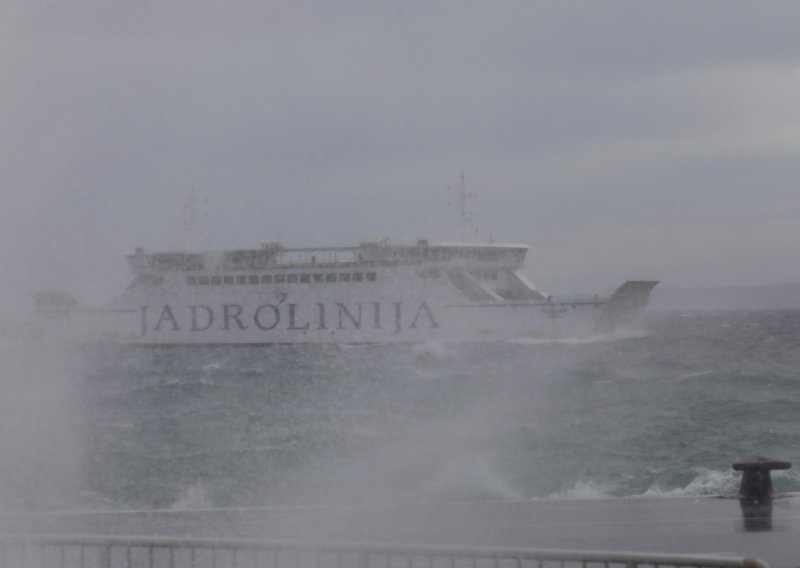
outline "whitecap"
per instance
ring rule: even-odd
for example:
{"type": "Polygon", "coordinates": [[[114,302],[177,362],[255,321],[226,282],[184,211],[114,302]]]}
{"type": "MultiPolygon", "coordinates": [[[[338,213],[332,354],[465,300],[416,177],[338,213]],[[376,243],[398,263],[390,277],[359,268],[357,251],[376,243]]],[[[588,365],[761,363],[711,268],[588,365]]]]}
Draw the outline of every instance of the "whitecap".
{"type": "Polygon", "coordinates": [[[646,490],[640,497],[677,497],[700,496],[714,496],[735,494],[738,490],[739,477],[733,470],[721,471],[702,468],[696,468],[697,475],[685,486],[666,490],[657,483],[646,490]]]}
{"type": "Polygon", "coordinates": [[[547,497],[550,499],[571,499],[576,500],[597,499],[612,498],[613,486],[606,484],[593,481],[576,481],[572,488],[557,492],[547,497]]]}
{"type": "Polygon", "coordinates": [[[578,345],[611,342],[629,339],[643,338],[648,336],[648,333],[642,330],[628,329],[630,330],[620,330],[614,333],[583,336],[552,338],[528,337],[513,338],[509,342],[518,344],[529,345],[556,344],[573,345],[578,345]]]}

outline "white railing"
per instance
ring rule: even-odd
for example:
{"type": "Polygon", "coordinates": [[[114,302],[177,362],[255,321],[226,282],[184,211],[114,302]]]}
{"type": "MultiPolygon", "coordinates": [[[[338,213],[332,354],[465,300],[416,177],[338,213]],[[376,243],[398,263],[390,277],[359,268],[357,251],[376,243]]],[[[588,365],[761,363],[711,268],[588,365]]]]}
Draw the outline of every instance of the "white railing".
{"type": "Polygon", "coordinates": [[[0,536],[0,568],[328,568],[661,568],[768,568],[761,560],[722,556],[617,552],[422,546],[336,543],[270,542],[236,539],[74,536],[0,536]]]}
{"type": "Polygon", "coordinates": [[[363,260],[362,250],[357,247],[336,247],[332,248],[286,249],[277,253],[275,264],[280,266],[289,265],[313,265],[318,264],[325,265],[354,264],[363,260]]]}

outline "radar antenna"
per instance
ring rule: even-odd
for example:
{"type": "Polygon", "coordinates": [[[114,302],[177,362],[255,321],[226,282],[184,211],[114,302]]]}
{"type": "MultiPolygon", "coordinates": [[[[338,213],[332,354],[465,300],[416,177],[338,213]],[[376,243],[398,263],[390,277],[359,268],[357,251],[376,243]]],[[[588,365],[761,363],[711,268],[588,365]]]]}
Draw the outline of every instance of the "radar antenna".
{"type": "Polygon", "coordinates": [[[468,207],[468,200],[477,198],[476,195],[465,190],[465,176],[462,171],[459,178],[459,184],[455,187],[448,185],[448,192],[455,193],[455,197],[448,202],[448,206],[456,210],[460,242],[466,242],[467,234],[479,234],[479,229],[473,222],[474,213],[468,207]]]}

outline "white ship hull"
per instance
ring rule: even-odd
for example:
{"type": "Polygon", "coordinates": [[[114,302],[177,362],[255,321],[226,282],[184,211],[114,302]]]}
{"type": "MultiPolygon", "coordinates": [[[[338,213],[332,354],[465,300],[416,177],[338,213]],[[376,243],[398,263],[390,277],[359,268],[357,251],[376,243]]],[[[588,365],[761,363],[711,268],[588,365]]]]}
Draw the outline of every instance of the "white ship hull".
{"type": "Polygon", "coordinates": [[[142,251],[130,257],[138,279],[107,309],[88,310],[73,306],[41,306],[40,315],[47,333],[82,340],[100,339],[143,345],[214,344],[365,343],[440,341],[505,340],[520,337],[557,337],[595,334],[631,320],[643,307],[655,282],[630,282],[620,287],[611,297],[555,298],[538,293],[518,271],[528,247],[432,245],[425,246],[337,249],[318,249],[349,252],[350,259],[318,263],[314,254],[311,262],[277,260],[275,254],[260,263],[250,259],[245,267],[206,260],[201,269],[187,270],[185,261],[174,270],[172,265],[160,266],[142,251]]]}

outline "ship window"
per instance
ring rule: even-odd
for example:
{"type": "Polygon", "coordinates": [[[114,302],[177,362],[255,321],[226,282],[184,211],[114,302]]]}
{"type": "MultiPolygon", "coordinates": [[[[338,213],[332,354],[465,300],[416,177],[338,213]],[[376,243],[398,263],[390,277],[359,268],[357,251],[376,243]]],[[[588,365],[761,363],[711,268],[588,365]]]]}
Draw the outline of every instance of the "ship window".
{"type": "Polygon", "coordinates": [[[214,285],[218,285],[222,284],[222,280],[221,276],[212,276],[211,279],[211,284],[214,285]]]}
{"type": "Polygon", "coordinates": [[[236,283],[239,284],[246,284],[247,282],[247,275],[237,275],[236,278],[236,283]]]}
{"type": "Polygon", "coordinates": [[[309,274],[301,274],[300,277],[300,282],[303,283],[309,283],[311,279],[311,275],[309,274]]]}
{"type": "Polygon", "coordinates": [[[352,278],[353,281],[355,282],[359,282],[363,281],[363,273],[359,272],[355,272],[357,273],[353,273],[352,278]]]}
{"type": "Polygon", "coordinates": [[[374,272],[367,272],[366,275],[366,280],[369,281],[376,281],[377,277],[376,273],[374,272]]]}
{"type": "Polygon", "coordinates": [[[350,273],[340,273],[338,276],[339,281],[342,282],[350,282],[351,278],[350,277],[350,273]]]}
{"type": "Polygon", "coordinates": [[[231,275],[227,275],[223,277],[223,280],[224,284],[234,284],[234,277],[231,275]]]}
{"type": "Polygon", "coordinates": [[[209,283],[209,277],[207,276],[199,276],[198,279],[198,284],[201,285],[208,285],[209,283]]]}
{"type": "Polygon", "coordinates": [[[290,274],[288,275],[287,276],[287,282],[290,283],[297,283],[298,281],[298,274],[290,274]]]}
{"type": "Polygon", "coordinates": [[[333,283],[337,281],[336,274],[337,273],[328,273],[327,275],[326,273],[325,281],[328,283],[333,283]]]}
{"type": "Polygon", "coordinates": [[[274,282],[277,284],[286,282],[285,281],[285,275],[283,274],[276,274],[274,277],[274,282]]]}
{"type": "Polygon", "coordinates": [[[271,274],[265,274],[261,276],[261,283],[264,284],[271,284],[273,280],[273,278],[271,274]]]}
{"type": "Polygon", "coordinates": [[[257,274],[255,275],[249,275],[249,283],[252,284],[258,284],[260,281],[260,279],[258,275],[257,274]]]}
{"type": "Polygon", "coordinates": [[[197,277],[195,276],[187,276],[186,280],[188,285],[196,285],[197,283],[197,277]]]}
{"type": "Polygon", "coordinates": [[[323,282],[324,280],[324,275],[320,273],[317,273],[313,274],[313,281],[316,282],[323,282]]]}
{"type": "Polygon", "coordinates": [[[151,256],[151,263],[154,269],[163,271],[180,270],[202,270],[203,266],[202,255],[179,253],[161,253],[151,256]]]}

